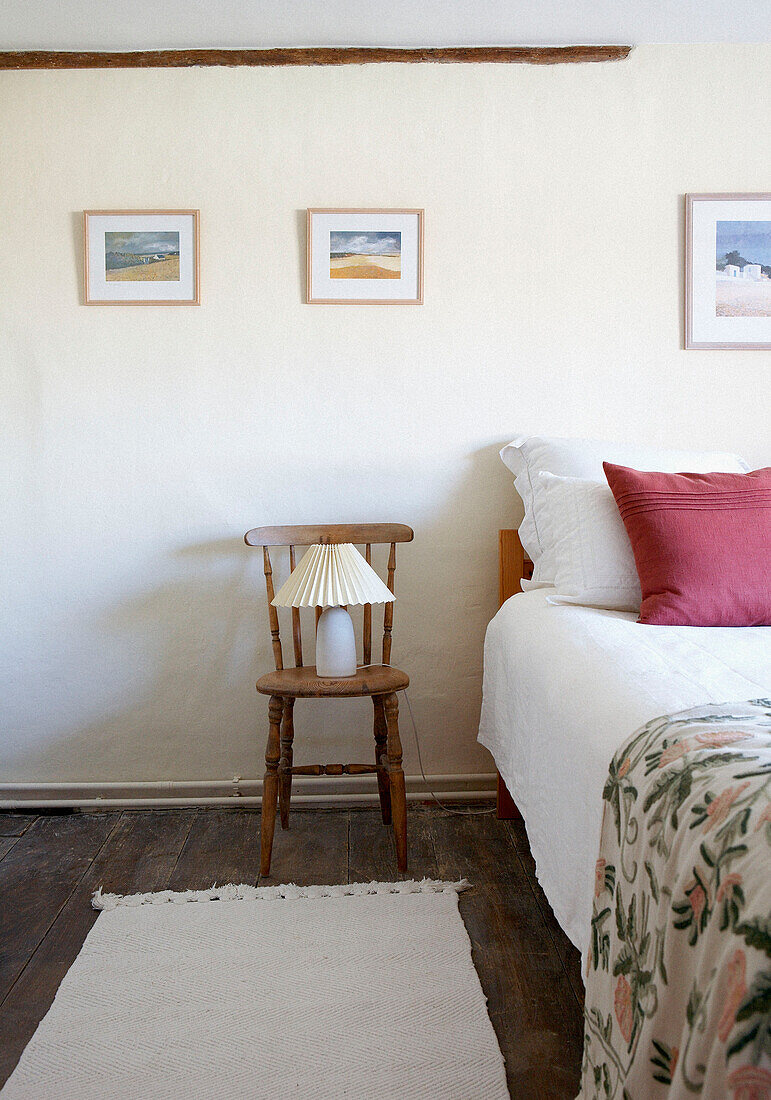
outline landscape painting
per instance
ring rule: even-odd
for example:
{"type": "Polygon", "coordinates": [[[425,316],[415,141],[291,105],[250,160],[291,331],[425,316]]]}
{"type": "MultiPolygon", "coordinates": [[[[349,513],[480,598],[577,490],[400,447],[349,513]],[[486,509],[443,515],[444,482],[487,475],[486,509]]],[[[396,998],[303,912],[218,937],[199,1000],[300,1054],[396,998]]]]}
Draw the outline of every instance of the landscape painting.
{"type": "Polygon", "coordinates": [[[421,304],[423,300],[423,233],[424,213],[422,209],[308,208],[306,218],[307,254],[306,302],[310,304],[421,304]]]}
{"type": "Polygon", "coordinates": [[[695,350],[720,349],[771,350],[771,192],[759,193],[700,193],[685,195],[685,348],[695,350]]]}
{"type": "Polygon", "coordinates": [[[180,281],[180,232],[128,232],[106,231],[104,235],[105,243],[105,277],[107,282],[126,281],[138,282],[157,281],[180,281]]]}
{"type": "Polygon", "coordinates": [[[330,231],[330,279],[401,279],[401,233],[397,231],[384,232],[330,231]]]}
{"type": "Polygon", "coordinates": [[[198,210],[154,210],[84,210],[83,215],[83,245],[84,305],[200,305],[200,216],[198,210]]]}
{"type": "Polygon", "coordinates": [[[771,317],[771,221],[718,221],[716,223],[716,293],[715,306],[716,316],[737,317],[771,317]]]}

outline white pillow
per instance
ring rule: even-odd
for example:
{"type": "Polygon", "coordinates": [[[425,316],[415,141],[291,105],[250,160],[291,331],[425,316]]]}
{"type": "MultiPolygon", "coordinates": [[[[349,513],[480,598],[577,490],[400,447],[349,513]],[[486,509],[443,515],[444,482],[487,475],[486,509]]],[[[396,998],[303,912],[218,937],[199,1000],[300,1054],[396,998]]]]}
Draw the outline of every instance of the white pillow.
{"type": "Polygon", "coordinates": [[[518,532],[523,545],[534,564],[533,579],[522,583],[524,589],[554,585],[556,565],[554,557],[541,529],[543,489],[537,484],[537,474],[541,472],[602,482],[604,478],[603,460],[643,470],[703,472],[721,471],[743,473],[750,467],[736,455],[718,452],[665,450],[639,445],[588,440],[522,436],[515,439],[501,450],[500,456],[504,463],[515,475],[515,487],[524,502],[524,518],[518,532]]]}
{"type": "Polygon", "coordinates": [[[542,526],[550,541],[555,562],[554,595],[552,601],[625,611],[640,611],[641,589],[630,542],[613,495],[607,484],[570,477],[561,477],[541,472],[536,478],[542,495],[542,526]]]}

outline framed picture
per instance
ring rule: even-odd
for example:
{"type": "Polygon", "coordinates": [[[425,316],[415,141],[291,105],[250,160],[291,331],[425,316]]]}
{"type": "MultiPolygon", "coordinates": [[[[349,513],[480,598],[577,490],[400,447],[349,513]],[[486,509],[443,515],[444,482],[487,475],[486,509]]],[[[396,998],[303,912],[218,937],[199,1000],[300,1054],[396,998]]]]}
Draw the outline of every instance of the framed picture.
{"type": "Polygon", "coordinates": [[[771,193],[749,194],[690,194],[686,196],[686,270],[685,347],[691,349],[771,349],[771,193]]]}
{"type": "Polygon", "coordinates": [[[198,210],[138,211],[115,211],[93,210],[85,212],[83,225],[85,300],[86,305],[199,305],[199,214],[198,210]]]}
{"type": "Polygon", "coordinates": [[[423,209],[307,209],[307,280],[306,301],[310,304],[423,304],[423,209]]]}

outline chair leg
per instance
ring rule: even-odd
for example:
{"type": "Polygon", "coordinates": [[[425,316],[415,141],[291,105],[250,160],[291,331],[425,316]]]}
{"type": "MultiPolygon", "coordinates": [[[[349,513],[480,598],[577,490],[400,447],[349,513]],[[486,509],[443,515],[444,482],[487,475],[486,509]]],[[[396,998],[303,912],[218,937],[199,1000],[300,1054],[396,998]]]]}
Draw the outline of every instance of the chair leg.
{"type": "Polygon", "coordinates": [[[378,767],[377,778],[382,820],[385,825],[390,825],[392,821],[391,799],[388,766],[387,737],[387,728],[383,696],[372,696],[374,712],[375,763],[378,767]]]}
{"type": "Polygon", "coordinates": [[[280,756],[280,729],[283,706],[283,700],[277,696],[271,696],[269,704],[269,733],[266,751],[266,770],[264,775],[261,818],[261,858],[260,871],[261,875],[269,875],[275,824],[278,789],[278,767],[280,756]]]}
{"type": "Polygon", "coordinates": [[[387,726],[387,739],[389,770],[389,781],[398,871],[403,872],[407,870],[406,790],[404,774],[402,768],[402,748],[399,735],[398,720],[398,699],[396,693],[389,693],[384,700],[384,707],[387,726]]]}
{"type": "Polygon", "coordinates": [[[283,705],[283,716],[280,739],[281,754],[278,770],[278,797],[280,818],[282,829],[287,829],[289,825],[289,815],[291,799],[292,781],[293,743],[294,734],[293,723],[293,715],[294,699],[285,699],[283,705]]]}

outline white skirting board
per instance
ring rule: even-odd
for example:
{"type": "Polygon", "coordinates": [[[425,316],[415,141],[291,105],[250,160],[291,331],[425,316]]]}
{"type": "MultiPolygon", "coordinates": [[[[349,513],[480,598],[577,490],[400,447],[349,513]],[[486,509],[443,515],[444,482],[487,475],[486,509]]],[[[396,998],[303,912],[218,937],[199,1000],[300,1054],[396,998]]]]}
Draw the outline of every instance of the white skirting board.
{"type": "MultiPolygon", "coordinates": [[[[239,806],[260,806],[263,780],[236,777],[229,780],[182,780],[148,781],[0,783],[0,810],[63,808],[163,807],[204,805],[239,806]]],[[[293,781],[292,805],[364,805],[377,803],[378,799],[375,777],[371,775],[343,777],[295,777],[293,781]]],[[[492,798],[495,794],[496,778],[495,773],[428,775],[426,783],[421,776],[406,776],[407,800],[423,800],[431,797],[431,790],[441,801],[474,798],[492,798]]]]}

